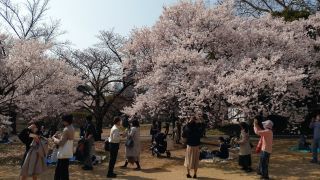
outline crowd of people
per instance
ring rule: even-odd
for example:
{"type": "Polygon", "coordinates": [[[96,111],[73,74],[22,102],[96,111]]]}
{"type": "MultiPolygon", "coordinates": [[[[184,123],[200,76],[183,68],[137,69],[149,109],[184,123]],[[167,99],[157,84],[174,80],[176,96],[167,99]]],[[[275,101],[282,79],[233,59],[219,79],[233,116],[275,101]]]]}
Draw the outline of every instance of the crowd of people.
{"type": "MultiPolygon", "coordinates": [[[[57,149],[57,161],[54,178],[56,180],[69,180],[69,160],[74,156],[73,145],[75,138],[75,130],[73,126],[73,115],[66,115],[62,117],[63,131],[48,136],[45,129],[39,122],[31,121],[27,127],[21,131],[18,137],[25,145],[25,151],[21,165],[21,170],[20,175],[22,180],[32,177],[35,180],[39,175],[45,171],[47,167],[46,160],[48,153],[48,147],[51,141],[57,149]]],[[[119,117],[114,117],[113,124],[109,136],[106,140],[106,145],[110,155],[107,176],[109,178],[115,178],[117,175],[114,170],[118,155],[121,139],[126,139],[125,146],[125,163],[120,167],[124,169],[131,164],[136,166],[135,170],[141,170],[140,157],[141,150],[140,129],[139,119],[135,118],[123,120],[119,117]],[[124,132],[121,131],[121,125],[126,128],[124,132]]],[[[184,124],[180,121],[176,121],[172,134],[173,141],[179,144],[182,137],[186,146],[186,152],[184,164],[187,172],[186,178],[197,178],[199,163],[201,139],[203,136],[203,125],[200,119],[195,116],[186,120],[184,124]],[[190,174],[193,169],[193,175],[190,174]]],[[[251,157],[253,145],[250,140],[250,126],[245,122],[239,123],[241,131],[238,138],[229,140],[219,136],[219,149],[212,152],[213,156],[222,159],[228,159],[229,155],[229,149],[234,142],[239,148],[239,165],[244,172],[252,172],[252,161],[251,157]]],[[[272,151],[273,139],[273,129],[274,123],[270,120],[260,122],[255,118],[253,124],[253,131],[260,137],[257,145],[255,151],[260,154],[260,157],[257,169],[257,173],[264,179],[269,179],[269,162],[272,151]]],[[[93,170],[94,143],[96,139],[96,130],[92,122],[92,116],[87,116],[85,125],[80,133],[81,140],[83,140],[86,151],[82,161],[83,165],[82,170],[93,170]]],[[[320,144],[320,114],[317,114],[312,120],[309,128],[313,129],[313,145],[311,150],[313,154],[312,163],[318,163],[318,152],[320,144]]],[[[151,139],[151,143],[155,146],[157,137],[161,134],[165,139],[169,133],[169,129],[167,123],[164,127],[165,131],[161,132],[161,121],[153,121],[150,131],[151,139]]],[[[298,143],[302,146],[306,146],[306,142],[305,137],[301,137],[298,143]]]]}

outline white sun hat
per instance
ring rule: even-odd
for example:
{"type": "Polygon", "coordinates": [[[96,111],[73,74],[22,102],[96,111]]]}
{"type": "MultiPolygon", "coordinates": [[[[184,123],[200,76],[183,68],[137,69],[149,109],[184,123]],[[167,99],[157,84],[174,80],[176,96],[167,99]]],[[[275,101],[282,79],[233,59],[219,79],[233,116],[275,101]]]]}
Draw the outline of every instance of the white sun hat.
{"type": "Polygon", "coordinates": [[[267,129],[272,129],[274,124],[271,120],[267,120],[263,122],[262,123],[264,128],[267,129]]]}

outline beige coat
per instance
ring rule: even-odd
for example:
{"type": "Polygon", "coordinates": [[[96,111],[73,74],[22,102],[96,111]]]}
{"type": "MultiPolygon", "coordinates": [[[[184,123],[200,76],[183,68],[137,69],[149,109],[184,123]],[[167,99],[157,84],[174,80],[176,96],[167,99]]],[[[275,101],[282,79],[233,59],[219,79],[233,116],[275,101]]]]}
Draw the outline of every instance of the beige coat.
{"type": "Polygon", "coordinates": [[[239,142],[240,148],[239,155],[247,155],[251,154],[251,150],[250,141],[249,133],[247,133],[243,130],[242,130],[240,135],[240,139],[239,142]]]}
{"type": "Polygon", "coordinates": [[[140,129],[136,127],[131,127],[130,132],[129,130],[127,138],[132,138],[133,142],[134,142],[133,147],[126,147],[125,149],[127,160],[130,162],[140,161],[140,154],[141,150],[140,139],[140,129]]]}
{"type": "Polygon", "coordinates": [[[21,168],[20,176],[29,176],[38,175],[44,172],[46,169],[47,168],[46,159],[48,151],[48,142],[46,139],[42,138],[41,137],[40,143],[36,143],[34,140],[31,144],[30,150],[28,152],[24,162],[21,168]]]}

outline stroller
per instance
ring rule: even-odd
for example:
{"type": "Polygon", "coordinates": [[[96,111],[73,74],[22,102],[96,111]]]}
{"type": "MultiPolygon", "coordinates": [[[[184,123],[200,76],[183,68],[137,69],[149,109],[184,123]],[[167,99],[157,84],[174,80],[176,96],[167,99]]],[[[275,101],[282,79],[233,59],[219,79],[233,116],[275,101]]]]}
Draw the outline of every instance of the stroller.
{"type": "Polygon", "coordinates": [[[163,133],[158,133],[155,138],[155,142],[151,148],[152,153],[153,157],[154,155],[158,155],[156,156],[159,157],[162,155],[160,154],[166,153],[166,157],[171,157],[171,155],[170,151],[167,150],[167,146],[166,135],[163,133]]]}

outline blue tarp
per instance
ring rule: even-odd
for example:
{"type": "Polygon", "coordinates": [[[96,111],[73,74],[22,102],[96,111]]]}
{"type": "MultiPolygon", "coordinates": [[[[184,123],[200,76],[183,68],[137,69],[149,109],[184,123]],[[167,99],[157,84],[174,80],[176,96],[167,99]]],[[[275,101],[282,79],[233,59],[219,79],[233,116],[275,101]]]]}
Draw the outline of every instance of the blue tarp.
{"type": "MultiPolygon", "coordinates": [[[[48,166],[49,165],[53,165],[57,163],[56,161],[51,161],[51,159],[49,158],[46,160],[48,166]]],[[[69,159],[69,162],[73,163],[76,162],[76,159],[74,155],[73,157],[69,159]]]]}
{"type": "MultiPolygon", "coordinates": [[[[290,147],[289,150],[295,152],[308,153],[312,152],[311,151],[307,149],[302,150],[298,150],[300,149],[296,146],[292,146],[294,147],[290,147]]],[[[319,154],[320,152],[320,147],[318,150],[319,154]]]]}

